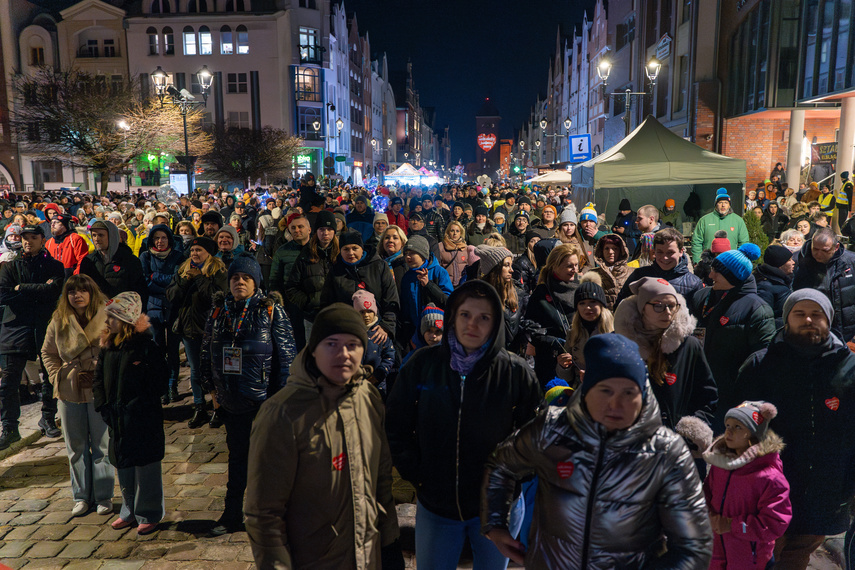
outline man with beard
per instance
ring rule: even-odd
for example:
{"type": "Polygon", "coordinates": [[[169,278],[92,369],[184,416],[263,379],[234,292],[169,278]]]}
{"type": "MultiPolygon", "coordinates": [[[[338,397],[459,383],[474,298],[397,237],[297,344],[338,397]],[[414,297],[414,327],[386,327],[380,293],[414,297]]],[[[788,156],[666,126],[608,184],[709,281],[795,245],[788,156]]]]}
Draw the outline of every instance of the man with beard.
{"type": "Polygon", "coordinates": [[[735,249],[751,241],[745,223],[741,217],[732,211],[731,204],[731,199],[724,188],[720,188],[716,197],[714,211],[700,218],[693,233],[691,245],[691,255],[693,263],[700,261],[702,252],[710,247],[717,231],[722,230],[726,232],[732,248],[735,249]]]}
{"type": "MultiPolygon", "coordinates": [[[[855,463],[855,417],[850,410],[855,398],[855,356],[830,328],[835,312],[828,298],[816,289],[802,289],[789,296],[784,307],[784,328],[776,334],[769,347],[752,355],[740,369],[737,381],[740,397],[761,397],[777,406],[780,419],[775,429],[787,444],[781,455],[785,475],[791,486],[790,495],[793,511],[792,520],[785,534],[775,543],[775,568],[806,569],[811,554],[823,541],[825,536],[839,534],[849,527],[849,504],[855,496],[855,478],[851,472],[855,463]]],[[[851,540],[851,529],[846,542],[851,540]]]]}
{"type": "Polygon", "coordinates": [[[223,225],[222,216],[217,211],[209,211],[202,215],[201,220],[202,225],[200,234],[211,239],[215,239],[216,234],[223,225]]]}

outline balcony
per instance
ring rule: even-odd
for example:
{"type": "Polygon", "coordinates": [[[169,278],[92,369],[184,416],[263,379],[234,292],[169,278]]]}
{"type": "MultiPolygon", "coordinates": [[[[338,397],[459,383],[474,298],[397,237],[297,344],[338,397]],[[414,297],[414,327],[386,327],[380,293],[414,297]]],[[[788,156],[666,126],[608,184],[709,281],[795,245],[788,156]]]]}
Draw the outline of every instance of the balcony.
{"type": "Polygon", "coordinates": [[[300,63],[302,64],[323,65],[323,55],[322,57],[323,50],[322,46],[311,44],[309,45],[299,45],[300,51],[300,63]]]}
{"type": "Polygon", "coordinates": [[[77,56],[79,58],[116,58],[121,56],[116,49],[112,47],[101,48],[88,46],[83,46],[78,49],[77,56]]]}

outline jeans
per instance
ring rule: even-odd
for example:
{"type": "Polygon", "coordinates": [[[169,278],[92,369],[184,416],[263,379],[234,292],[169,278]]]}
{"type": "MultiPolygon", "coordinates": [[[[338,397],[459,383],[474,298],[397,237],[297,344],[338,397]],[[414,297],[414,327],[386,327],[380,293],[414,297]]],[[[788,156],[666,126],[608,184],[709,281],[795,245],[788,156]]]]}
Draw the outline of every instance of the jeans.
{"type": "Polygon", "coordinates": [[[258,410],[256,409],[249,412],[238,414],[228,412],[224,415],[223,420],[227,433],[226,440],[228,451],[228,476],[225,500],[225,507],[222,519],[231,524],[239,524],[243,522],[243,503],[248,477],[248,457],[252,424],[258,410]]]}
{"type": "Polygon", "coordinates": [[[163,350],[166,356],[169,373],[170,373],[168,387],[176,389],[179,376],[179,353],[181,338],[178,334],[174,333],[167,325],[161,322],[153,322],[152,327],[156,344],[163,350]]]}
{"type": "Polygon", "coordinates": [[[160,522],[165,514],[165,505],[162,481],[161,462],[157,461],[143,466],[116,469],[118,476],[123,502],[119,517],[124,520],[130,520],[134,519],[141,524],[160,522]]]}
{"type": "Polygon", "coordinates": [[[95,412],[93,403],[78,403],[59,401],[59,411],[69,462],[73,500],[78,501],[85,501],[90,504],[111,500],[114,492],[114,472],[108,457],[108,429],[100,414],[95,412]]]}
{"type": "MultiPolygon", "coordinates": [[[[476,517],[465,521],[459,521],[445,518],[430,512],[422,504],[418,502],[416,518],[416,568],[429,568],[433,570],[456,570],[465,538],[469,538],[473,554],[473,570],[505,570],[509,562],[489,539],[482,535],[480,531],[481,527],[480,518],[476,517]]],[[[511,511],[509,532],[515,537],[519,531],[523,519],[524,503],[521,497],[515,504],[511,511]]]]}
{"type": "Polygon", "coordinates": [[[183,342],[188,363],[190,367],[190,380],[194,405],[205,405],[204,392],[199,382],[199,371],[201,363],[201,352],[202,340],[189,337],[182,337],[183,342]]]}
{"type": "MultiPolygon", "coordinates": [[[[12,431],[17,430],[20,416],[20,387],[22,376],[28,361],[27,354],[7,354],[0,356],[0,367],[2,367],[2,374],[0,374],[0,420],[4,431],[12,431]]],[[[53,388],[48,379],[47,374],[43,374],[42,391],[41,397],[43,417],[54,419],[57,411],[57,402],[53,395],[53,388]]]]}

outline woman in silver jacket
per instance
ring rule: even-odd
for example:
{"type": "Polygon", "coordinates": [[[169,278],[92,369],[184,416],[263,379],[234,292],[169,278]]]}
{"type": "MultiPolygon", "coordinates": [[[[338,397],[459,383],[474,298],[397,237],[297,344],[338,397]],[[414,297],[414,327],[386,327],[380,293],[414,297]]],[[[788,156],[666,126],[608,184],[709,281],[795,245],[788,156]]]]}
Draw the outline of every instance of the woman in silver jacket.
{"type": "Polygon", "coordinates": [[[682,438],[662,425],[657,401],[650,391],[645,366],[635,343],[617,333],[591,337],[585,347],[586,373],[582,384],[565,408],[549,408],[499,446],[488,464],[482,496],[482,530],[505,555],[528,568],[580,568],[584,569],[651,568],[707,569],[711,557],[712,537],[701,484],[693,466],[693,460],[682,438]],[[508,515],[518,481],[534,473],[539,479],[528,551],[507,533],[508,515]]]}

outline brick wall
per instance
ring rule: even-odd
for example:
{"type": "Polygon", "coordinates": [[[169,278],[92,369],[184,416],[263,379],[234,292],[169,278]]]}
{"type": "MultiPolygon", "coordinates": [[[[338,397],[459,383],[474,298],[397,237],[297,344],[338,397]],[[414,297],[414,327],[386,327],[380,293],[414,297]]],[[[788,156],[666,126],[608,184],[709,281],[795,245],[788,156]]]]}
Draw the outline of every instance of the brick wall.
{"type": "MultiPolygon", "coordinates": [[[[746,160],[747,166],[747,188],[751,188],[768,177],[769,173],[777,162],[787,163],[789,119],[774,119],[756,118],[748,116],[724,120],[722,153],[729,156],[746,160]]],[[[834,142],[834,130],[839,126],[839,119],[805,119],[805,128],[809,142],[816,136],[816,142],[834,142]]]]}
{"type": "Polygon", "coordinates": [[[695,123],[695,143],[705,149],[711,151],[715,151],[715,142],[713,139],[715,131],[715,125],[716,117],[715,110],[717,106],[718,90],[716,82],[702,82],[695,85],[695,98],[696,102],[695,123]]]}

